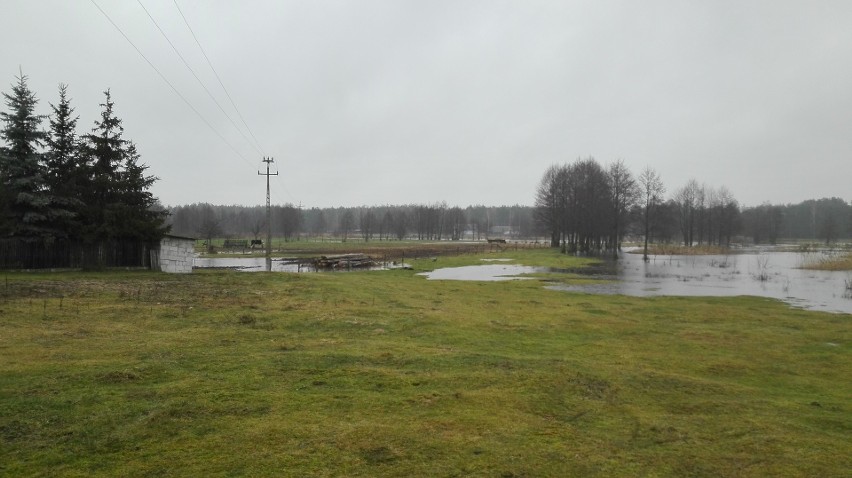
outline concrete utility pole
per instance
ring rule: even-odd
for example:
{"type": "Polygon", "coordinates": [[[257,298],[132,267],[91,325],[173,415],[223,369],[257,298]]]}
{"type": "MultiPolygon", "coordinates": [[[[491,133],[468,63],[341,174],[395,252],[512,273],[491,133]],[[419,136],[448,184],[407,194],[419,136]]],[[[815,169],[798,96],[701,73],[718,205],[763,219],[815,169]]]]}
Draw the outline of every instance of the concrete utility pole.
{"type": "Polygon", "coordinates": [[[274,175],[277,176],[279,172],[270,173],[270,164],[274,162],[273,157],[264,157],[262,161],[266,163],[266,174],[258,171],[258,175],[266,176],[266,198],[267,220],[266,263],[266,271],[271,273],[271,215],[270,192],[270,184],[269,177],[274,175]]]}

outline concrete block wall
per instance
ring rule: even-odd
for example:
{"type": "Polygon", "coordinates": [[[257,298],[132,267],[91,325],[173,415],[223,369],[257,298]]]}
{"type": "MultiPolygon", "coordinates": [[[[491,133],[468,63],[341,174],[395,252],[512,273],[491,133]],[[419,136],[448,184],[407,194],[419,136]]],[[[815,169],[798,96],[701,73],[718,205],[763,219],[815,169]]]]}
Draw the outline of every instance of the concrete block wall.
{"type": "Polygon", "coordinates": [[[169,273],[188,273],[192,272],[193,261],[194,257],[194,240],[190,239],[166,236],[160,241],[159,262],[159,267],[161,271],[169,273]]]}

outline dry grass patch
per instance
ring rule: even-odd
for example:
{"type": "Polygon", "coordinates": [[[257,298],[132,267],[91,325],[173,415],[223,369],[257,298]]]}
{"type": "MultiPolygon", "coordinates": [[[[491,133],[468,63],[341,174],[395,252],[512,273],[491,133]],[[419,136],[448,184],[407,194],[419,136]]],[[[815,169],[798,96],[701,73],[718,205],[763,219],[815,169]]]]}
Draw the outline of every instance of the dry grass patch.
{"type": "Polygon", "coordinates": [[[823,254],[817,259],[808,263],[803,266],[804,269],[815,270],[838,271],[852,271],[852,253],[833,253],[829,254],[823,254]]]}

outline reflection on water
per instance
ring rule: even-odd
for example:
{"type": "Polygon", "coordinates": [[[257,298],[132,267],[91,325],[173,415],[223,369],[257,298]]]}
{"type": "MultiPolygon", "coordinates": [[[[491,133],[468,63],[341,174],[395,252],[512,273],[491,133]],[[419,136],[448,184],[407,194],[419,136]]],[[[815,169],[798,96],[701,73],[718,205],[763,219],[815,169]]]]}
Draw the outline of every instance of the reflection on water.
{"type": "MultiPolygon", "coordinates": [[[[254,257],[210,258],[195,257],[193,268],[214,269],[230,269],[245,272],[261,272],[266,271],[265,257],[254,257]]],[[[316,272],[317,270],[312,263],[306,263],[305,261],[296,259],[272,259],[271,272],[316,272]]],[[[388,264],[376,263],[376,266],[360,268],[357,270],[382,270],[403,267],[401,264],[388,264]]]]}
{"type": "Polygon", "coordinates": [[[521,274],[529,274],[537,272],[547,271],[549,269],[528,266],[505,264],[492,264],[488,265],[480,265],[437,269],[433,271],[417,274],[425,276],[430,280],[456,280],[479,281],[499,281],[529,279],[522,277],[517,277],[521,274]]]}
{"type": "Polygon", "coordinates": [[[819,271],[800,269],[807,259],[802,254],[791,252],[770,252],[765,251],[744,254],[695,256],[656,256],[646,263],[639,254],[622,254],[616,266],[618,281],[589,286],[560,288],[594,293],[621,294],[635,296],[669,295],[678,296],[731,296],[750,295],[780,299],[796,307],[835,312],[852,313],[852,300],[846,288],[846,282],[852,276],[850,272],[819,271]]]}
{"type": "MultiPolygon", "coordinates": [[[[756,250],[749,253],[725,255],[687,256],[653,256],[646,264],[640,254],[621,254],[618,261],[608,261],[600,266],[587,269],[577,269],[565,272],[585,274],[602,280],[594,284],[549,286],[551,289],[603,294],[621,294],[633,296],[669,295],[674,296],[732,296],[749,295],[780,299],[795,307],[833,312],[852,313],[852,295],[847,288],[847,283],[852,283],[852,273],[848,272],[804,270],[799,268],[811,259],[800,253],[756,250]]],[[[440,269],[428,274],[429,279],[463,280],[510,280],[512,275],[539,272],[561,272],[555,270],[505,264],[440,269]]]]}
{"type": "MultiPolygon", "coordinates": [[[[196,257],[194,260],[194,267],[199,268],[222,269],[231,269],[248,272],[265,271],[266,269],[265,257],[216,258],[204,258],[196,257]]],[[[277,260],[272,260],[272,272],[300,272],[299,264],[277,260]]],[[[305,266],[302,266],[302,270],[306,270],[305,266]]]]}

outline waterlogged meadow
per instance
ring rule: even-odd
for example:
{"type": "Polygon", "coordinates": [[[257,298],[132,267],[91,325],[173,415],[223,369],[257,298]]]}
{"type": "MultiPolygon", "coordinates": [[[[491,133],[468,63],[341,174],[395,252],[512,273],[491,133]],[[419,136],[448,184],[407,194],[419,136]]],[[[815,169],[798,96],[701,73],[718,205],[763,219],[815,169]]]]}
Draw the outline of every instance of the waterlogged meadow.
{"type": "MultiPolygon", "coordinates": [[[[852,329],[849,315],[797,310],[773,299],[751,298],[605,296],[547,290],[542,282],[588,280],[565,274],[502,282],[431,281],[417,274],[434,268],[473,265],[495,254],[414,260],[413,269],[335,274],[244,274],[231,271],[205,271],[183,276],[148,273],[9,273],[3,278],[0,311],[0,475],[133,476],[844,476],[852,466],[852,383],[852,329]]],[[[589,262],[542,250],[505,253],[519,264],[572,270],[589,262]]]]}

